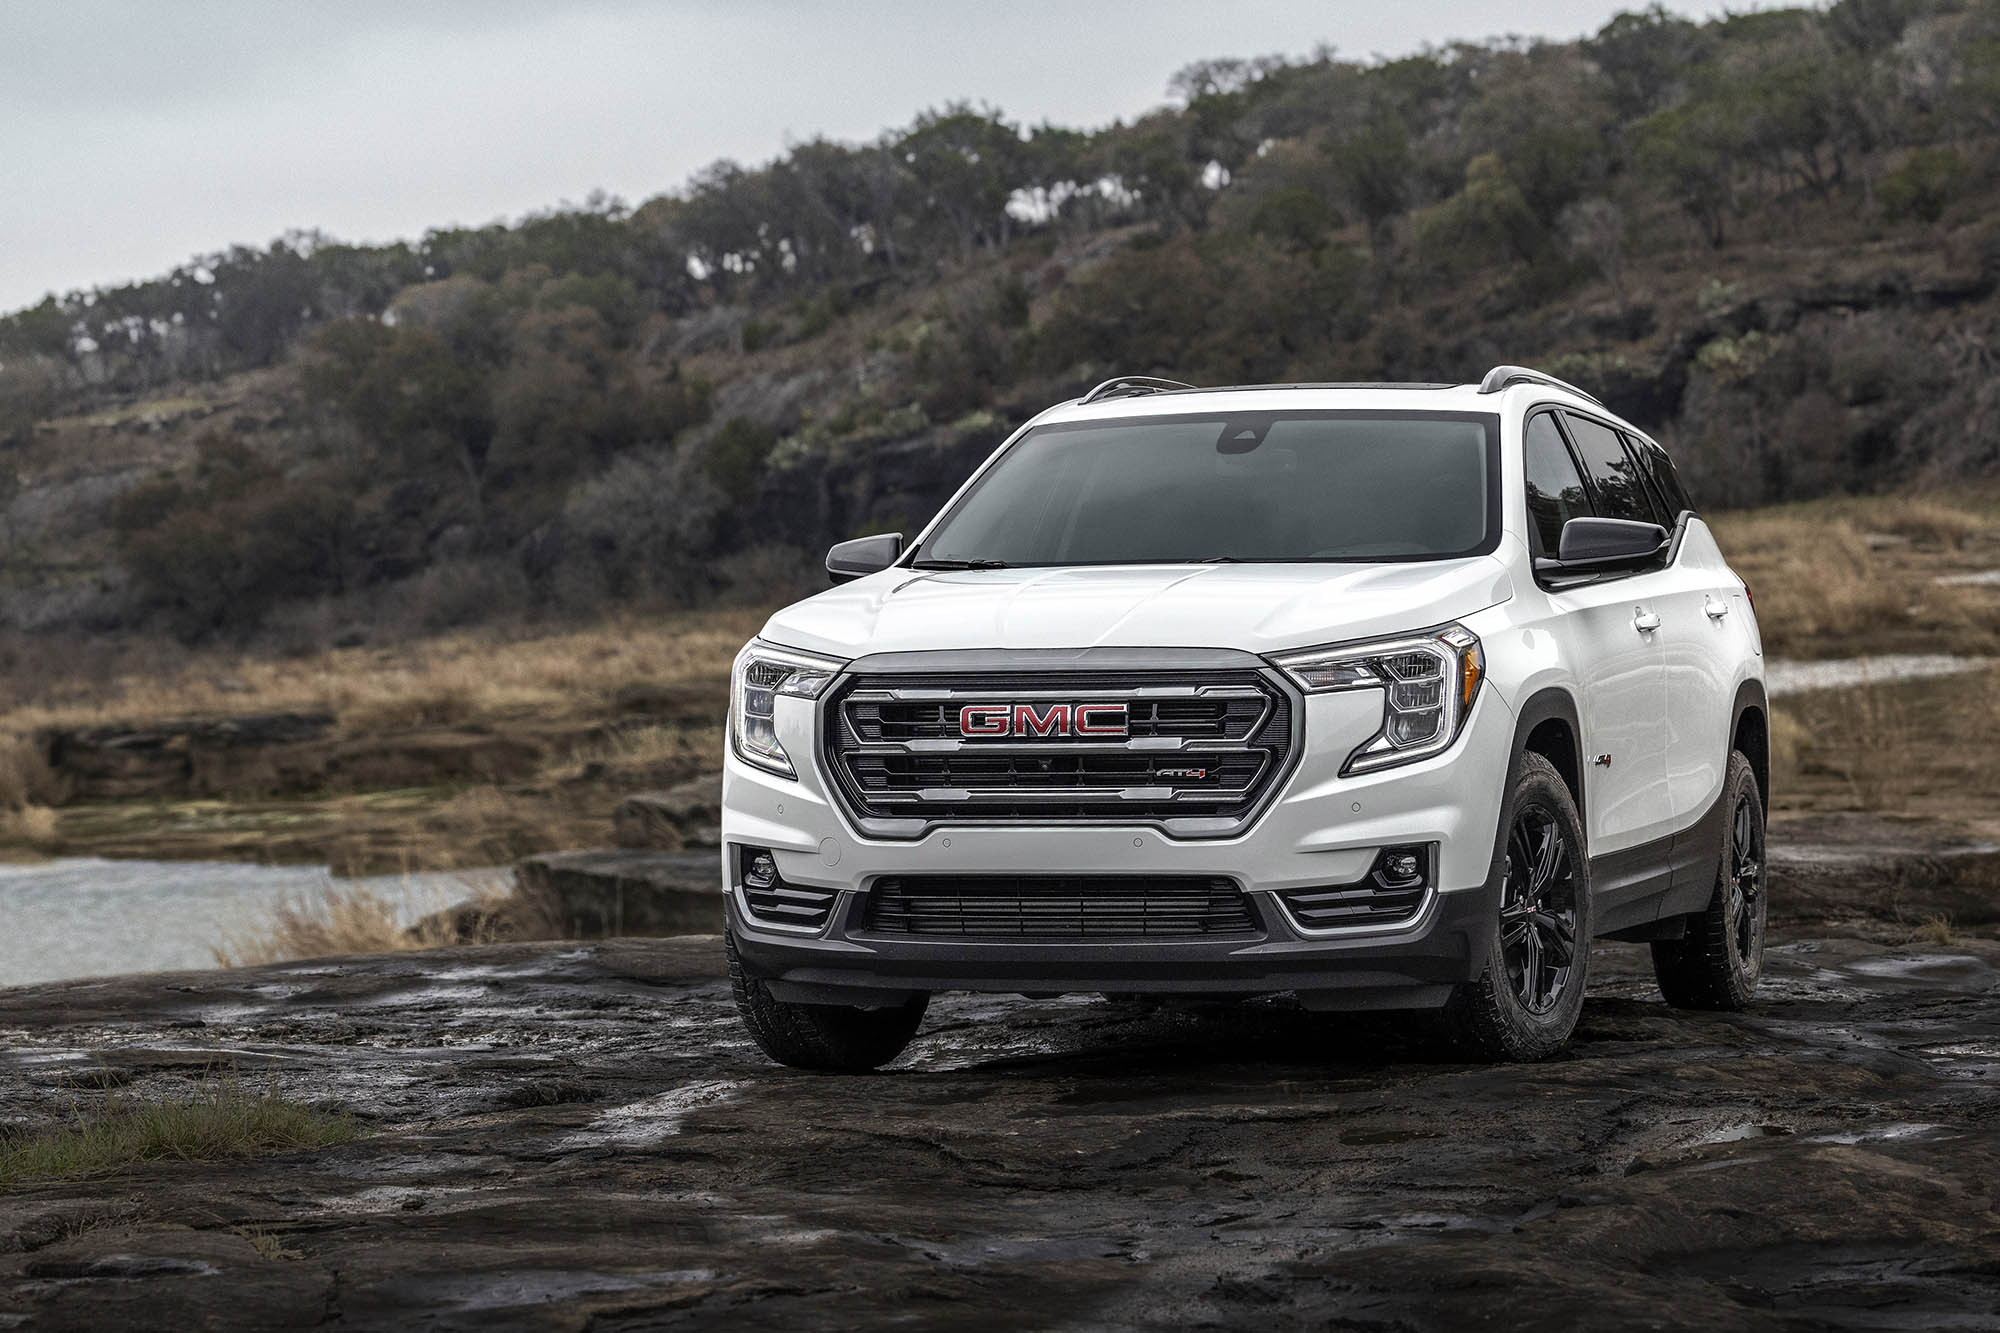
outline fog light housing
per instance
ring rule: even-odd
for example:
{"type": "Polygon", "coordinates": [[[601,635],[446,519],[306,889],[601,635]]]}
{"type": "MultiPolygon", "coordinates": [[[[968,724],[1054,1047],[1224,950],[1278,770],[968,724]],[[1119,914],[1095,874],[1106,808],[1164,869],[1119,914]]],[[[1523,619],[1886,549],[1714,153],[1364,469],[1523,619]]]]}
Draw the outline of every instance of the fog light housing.
{"type": "Polygon", "coordinates": [[[1386,847],[1378,853],[1371,876],[1377,887],[1392,890],[1402,890],[1426,884],[1430,877],[1431,858],[1430,847],[1426,845],[1386,847]]]}
{"type": "Polygon", "coordinates": [[[744,853],[743,883],[746,888],[754,890],[768,890],[778,882],[779,877],[774,859],[769,851],[761,848],[745,848],[744,853]]]}

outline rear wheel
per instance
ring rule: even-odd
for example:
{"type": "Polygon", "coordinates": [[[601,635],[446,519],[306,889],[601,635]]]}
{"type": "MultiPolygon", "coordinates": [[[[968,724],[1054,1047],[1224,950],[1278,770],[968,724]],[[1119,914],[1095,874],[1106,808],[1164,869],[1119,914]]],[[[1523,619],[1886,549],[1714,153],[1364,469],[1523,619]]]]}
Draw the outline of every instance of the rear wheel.
{"type": "Polygon", "coordinates": [[[1588,974],[1590,927],[1589,871],[1581,822],[1573,798],[1555,768],[1541,755],[1530,753],[1520,758],[1503,819],[1504,839],[1492,872],[1498,883],[1498,911],[1483,940],[1484,964],[1478,980],[1457,987],[1443,1014],[1447,1032],[1459,1047],[1477,1058],[1494,1061],[1540,1060],[1560,1049],[1570,1037],[1579,1016],[1588,974]]]}
{"type": "Polygon", "coordinates": [[[1766,927],[1765,813],[1752,766],[1742,752],[1731,752],[1723,799],[1729,813],[1715,889],[1707,908],[1690,918],[1685,936],[1679,940],[1654,942],[1652,952],[1657,979],[1666,1002],[1681,1009],[1738,1010],[1748,1005],[1760,978],[1766,927]]]}
{"type": "Polygon", "coordinates": [[[774,998],[764,982],[745,971],[732,932],[724,938],[734,998],[739,1014],[759,1047],[776,1062],[795,1068],[825,1071],[864,1072],[888,1063],[902,1052],[918,1030],[928,1007],[928,996],[919,994],[905,1004],[877,1009],[784,1002],[774,998]]]}

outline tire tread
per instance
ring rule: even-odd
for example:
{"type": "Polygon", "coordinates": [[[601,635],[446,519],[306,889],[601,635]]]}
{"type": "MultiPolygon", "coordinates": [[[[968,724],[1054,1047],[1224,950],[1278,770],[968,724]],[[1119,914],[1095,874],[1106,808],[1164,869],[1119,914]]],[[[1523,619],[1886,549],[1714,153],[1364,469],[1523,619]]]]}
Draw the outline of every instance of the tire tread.
{"type": "Polygon", "coordinates": [[[774,999],[762,982],[748,973],[738,953],[733,933],[725,933],[725,947],[732,990],[738,1012],[757,1045],[771,1058],[790,1067],[817,1071],[866,1072],[892,1061],[904,1050],[922,1022],[929,1001],[927,996],[894,1008],[871,1010],[835,1005],[795,1004],[774,999]]]}

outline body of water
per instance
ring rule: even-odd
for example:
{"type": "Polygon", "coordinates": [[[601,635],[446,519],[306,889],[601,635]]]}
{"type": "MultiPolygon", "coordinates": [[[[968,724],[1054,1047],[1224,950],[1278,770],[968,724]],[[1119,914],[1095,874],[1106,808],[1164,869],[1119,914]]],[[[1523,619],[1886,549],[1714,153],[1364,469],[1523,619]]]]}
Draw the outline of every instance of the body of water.
{"type": "Polygon", "coordinates": [[[1845,659],[1797,661],[1771,658],[1766,662],[1767,690],[1772,698],[1811,690],[1887,684],[1901,681],[1951,675],[1981,670],[1994,665],[1995,659],[1941,654],[1891,654],[1845,659]]]}
{"type": "Polygon", "coordinates": [[[120,861],[76,858],[0,867],[0,986],[80,977],[214,967],[216,948],[264,929],[280,902],[314,902],[331,888],[367,888],[397,907],[406,925],[507,878],[507,871],[486,870],[337,881],[322,867],[275,867],[228,863],[120,861]]]}

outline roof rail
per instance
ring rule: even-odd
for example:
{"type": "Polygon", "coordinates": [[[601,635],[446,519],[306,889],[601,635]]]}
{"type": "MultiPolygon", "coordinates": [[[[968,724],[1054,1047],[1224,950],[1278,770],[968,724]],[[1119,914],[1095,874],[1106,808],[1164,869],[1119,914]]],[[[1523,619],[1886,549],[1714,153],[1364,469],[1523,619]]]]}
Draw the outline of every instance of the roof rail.
{"type": "Polygon", "coordinates": [[[1118,376],[1100,383],[1079,400],[1082,405],[1116,397],[1133,396],[1195,389],[1195,386],[1176,381],[1146,376],[1118,376]]]}
{"type": "Polygon", "coordinates": [[[1482,379],[1477,392],[1484,394],[1496,393],[1518,383],[1535,383],[1567,391],[1602,406],[1602,402],[1597,396],[1564,381],[1530,368],[1514,365],[1500,365],[1492,368],[1482,379]]]}

